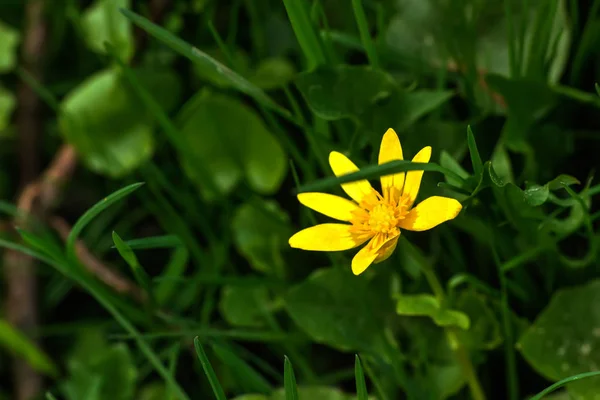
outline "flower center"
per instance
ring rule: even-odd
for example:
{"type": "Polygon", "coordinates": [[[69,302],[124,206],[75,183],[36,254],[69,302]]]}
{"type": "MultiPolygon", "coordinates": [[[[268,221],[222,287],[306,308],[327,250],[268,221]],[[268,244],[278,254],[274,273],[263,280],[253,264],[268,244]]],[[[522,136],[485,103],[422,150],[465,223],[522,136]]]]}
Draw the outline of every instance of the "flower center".
{"type": "Polygon", "coordinates": [[[395,236],[399,234],[398,224],[408,214],[407,198],[401,195],[395,196],[388,196],[386,199],[373,189],[372,192],[365,196],[359,204],[361,208],[353,213],[351,232],[359,236],[366,236],[370,237],[377,234],[382,234],[386,236],[395,236]]]}

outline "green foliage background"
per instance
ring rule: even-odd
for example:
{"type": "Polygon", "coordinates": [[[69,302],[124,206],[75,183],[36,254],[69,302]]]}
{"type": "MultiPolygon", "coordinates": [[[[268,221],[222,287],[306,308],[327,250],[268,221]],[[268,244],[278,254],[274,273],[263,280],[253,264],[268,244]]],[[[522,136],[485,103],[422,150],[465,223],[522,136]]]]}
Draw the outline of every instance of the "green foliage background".
{"type": "Polygon", "coordinates": [[[1,233],[0,246],[25,252],[38,259],[40,325],[32,338],[8,324],[0,310],[0,398],[13,398],[11,358],[22,358],[46,378],[47,398],[71,400],[236,399],[240,400],[459,399],[478,398],[472,391],[475,378],[488,399],[525,399],[557,381],[575,376],[554,398],[600,399],[600,330],[599,186],[593,176],[598,164],[600,99],[594,88],[599,76],[600,1],[554,0],[169,0],[159,21],[153,24],[152,1],[109,0],[48,2],[44,16],[49,26],[44,42],[43,82],[36,81],[21,64],[26,2],[0,2],[0,209],[3,221],[14,219],[18,182],[17,86],[24,80],[44,101],[41,163],[46,166],[63,143],[75,148],[81,165],[63,193],[56,213],[74,225],[65,243],[44,220],[1,233]],[[296,230],[326,219],[300,206],[293,193],[311,190],[341,192],[326,162],[330,150],[342,151],[364,169],[344,181],[415,169],[408,161],[375,166],[381,136],[390,127],[398,131],[407,160],[426,144],[433,147],[432,162],[426,168],[420,197],[442,194],[462,201],[463,211],[456,219],[427,233],[406,233],[392,257],[356,278],[350,271],[350,253],[317,254],[290,249],[287,240],[296,230]],[[75,248],[79,238],[104,266],[135,282],[143,300],[117,292],[88,271],[75,248]],[[469,377],[465,364],[472,365],[477,378],[469,377]]]}

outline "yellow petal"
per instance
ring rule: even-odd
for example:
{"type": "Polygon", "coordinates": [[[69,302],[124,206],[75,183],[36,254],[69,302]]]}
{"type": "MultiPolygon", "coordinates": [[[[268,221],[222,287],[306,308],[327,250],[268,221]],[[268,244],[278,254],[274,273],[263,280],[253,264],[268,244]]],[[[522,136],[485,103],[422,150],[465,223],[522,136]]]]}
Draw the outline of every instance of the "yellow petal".
{"type": "Polygon", "coordinates": [[[379,263],[384,261],[389,258],[396,248],[398,242],[399,236],[399,235],[394,238],[388,242],[380,249],[378,257],[374,260],[374,263],[379,263]]]}
{"type": "Polygon", "coordinates": [[[343,221],[350,221],[353,211],[360,209],[356,203],[341,197],[330,194],[324,193],[308,192],[310,193],[302,193],[297,196],[299,201],[304,205],[318,212],[330,217],[343,221]]]}
{"type": "Polygon", "coordinates": [[[373,262],[380,262],[388,258],[396,247],[397,242],[399,235],[392,236],[382,241],[379,235],[375,237],[355,255],[352,261],[352,270],[355,275],[358,275],[365,271],[373,262]]]}
{"type": "MultiPolygon", "coordinates": [[[[403,192],[404,195],[408,197],[408,201],[407,206],[410,207],[413,205],[419,191],[420,186],[422,177],[424,171],[420,170],[421,171],[407,171],[406,176],[403,192]]],[[[415,156],[411,162],[428,163],[430,159],[432,150],[430,146],[422,148],[415,156]]]]}
{"type": "MultiPolygon", "coordinates": [[[[340,176],[355,172],[359,170],[357,166],[343,154],[334,151],[330,153],[329,160],[330,165],[335,175],[339,177],[340,176]]],[[[340,185],[344,191],[354,200],[359,203],[365,195],[369,194],[373,190],[371,185],[366,179],[340,185]]]]}
{"type": "Polygon", "coordinates": [[[405,218],[400,221],[400,228],[415,231],[422,231],[430,229],[444,222],[455,218],[462,209],[462,205],[455,199],[437,196],[432,196],[419,203],[415,208],[411,209],[405,218]]]}
{"type": "Polygon", "coordinates": [[[365,242],[367,238],[363,240],[358,240],[348,231],[351,225],[332,223],[326,223],[307,228],[295,234],[288,240],[291,247],[305,250],[320,251],[338,251],[350,249],[356,247],[365,242]]]}
{"type": "MultiPolygon", "coordinates": [[[[398,137],[395,131],[391,128],[386,131],[383,137],[381,143],[378,161],[381,164],[396,160],[403,160],[402,148],[398,137]]],[[[384,196],[389,196],[390,188],[396,188],[398,194],[401,194],[404,185],[405,175],[404,173],[398,173],[396,174],[384,176],[380,178],[382,189],[384,196]]]]}

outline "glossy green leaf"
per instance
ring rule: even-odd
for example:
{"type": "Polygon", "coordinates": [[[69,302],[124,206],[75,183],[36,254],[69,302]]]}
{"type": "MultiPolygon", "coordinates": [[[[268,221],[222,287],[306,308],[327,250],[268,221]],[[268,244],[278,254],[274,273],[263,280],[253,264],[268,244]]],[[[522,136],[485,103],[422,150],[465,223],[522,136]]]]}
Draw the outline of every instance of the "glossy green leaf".
{"type": "Polygon", "coordinates": [[[114,47],[120,59],[127,61],[133,56],[134,46],[133,30],[130,21],[120,13],[119,8],[130,8],[130,0],[97,0],[82,14],[81,25],[86,43],[91,50],[101,54],[106,54],[106,42],[114,47]]]}
{"type": "Polygon", "coordinates": [[[187,175],[198,185],[204,196],[212,199],[216,194],[209,191],[189,157],[194,157],[196,162],[203,163],[207,170],[213,175],[213,179],[222,194],[230,193],[243,178],[254,191],[264,194],[270,194],[277,191],[287,171],[286,156],[280,144],[269,131],[255,111],[234,98],[222,95],[204,93],[190,100],[183,109],[179,117],[182,139],[188,145],[189,153],[179,155],[187,175]]]}
{"type": "Polygon", "coordinates": [[[250,263],[253,268],[264,273],[279,273],[284,268],[283,251],[289,248],[288,240],[293,232],[287,216],[275,202],[245,203],[236,209],[231,223],[234,242],[238,250],[250,263]]]}
{"type": "Polygon", "coordinates": [[[396,298],[396,311],[399,315],[412,316],[426,316],[431,318],[438,326],[455,326],[465,330],[469,329],[470,321],[467,315],[461,312],[449,309],[442,308],[437,299],[433,295],[420,294],[418,295],[401,295],[396,298]]]}
{"type": "Polygon", "coordinates": [[[384,72],[361,66],[337,66],[335,67],[321,67],[313,71],[302,73],[296,78],[296,84],[312,111],[321,118],[329,120],[335,120],[345,118],[353,118],[357,117],[376,101],[389,97],[395,85],[391,77],[384,72]]]}
{"type": "Polygon", "coordinates": [[[385,324],[385,315],[392,310],[392,305],[388,295],[371,287],[365,279],[357,279],[349,269],[335,268],[328,268],[315,271],[308,279],[292,288],[285,297],[285,305],[286,309],[295,323],[315,341],[346,351],[357,350],[373,351],[377,349],[383,339],[381,327],[385,324]]]}
{"type": "MultiPolygon", "coordinates": [[[[560,290],[552,298],[550,302],[519,340],[518,347],[526,360],[536,371],[548,379],[557,381],[574,375],[598,370],[600,363],[600,315],[597,311],[597,305],[600,300],[600,281],[596,280],[584,285],[560,290]]],[[[570,393],[583,399],[594,398],[598,393],[597,389],[600,384],[600,377],[585,379],[572,383],[567,386],[570,393]]]]}
{"type": "MultiPolygon", "coordinates": [[[[59,120],[61,132],[66,141],[74,146],[84,163],[93,171],[113,177],[120,177],[129,173],[151,157],[154,150],[153,128],[154,124],[152,116],[141,106],[137,97],[117,69],[108,69],[91,76],[72,91],[62,102],[59,120]]],[[[172,73],[137,70],[138,77],[151,91],[160,103],[166,108],[172,108],[179,95],[178,79],[172,73]]]]}
{"type": "Polygon", "coordinates": [[[14,69],[17,63],[17,56],[18,46],[20,39],[20,33],[12,27],[0,21],[0,74],[9,72],[14,69]]]}
{"type": "Polygon", "coordinates": [[[16,107],[16,99],[12,92],[9,91],[1,86],[0,87],[0,139],[2,136],[2,131],[7,128],[11,119],[12,114],[16,107]]]}
{"type": "Polygon", "coordinates": [[[58,375],[58,369],[51,358],[46,354],[33,342],[26,336],[4,320],[0,320],[0,346],[7,350],[15,356],[25,360],[37,371],[54,377],[58,375]]]}
{"type": "Polygon", "coordinates": [[[268,310],[269,304],[269,296],[266,288],[259,286],[248,287],[234,286],[225,286],[222,290],[219,308],[224,319],[232,326],[247,327],[261,327],[265,325],[265,314],[268,310]]]}

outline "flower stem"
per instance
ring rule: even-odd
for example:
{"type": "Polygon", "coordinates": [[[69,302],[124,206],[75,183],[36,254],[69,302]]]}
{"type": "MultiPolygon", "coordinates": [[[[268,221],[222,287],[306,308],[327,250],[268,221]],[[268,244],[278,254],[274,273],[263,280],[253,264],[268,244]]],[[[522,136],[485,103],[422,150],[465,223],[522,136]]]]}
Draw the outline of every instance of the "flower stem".
{"type": "MultiPolygon", "coordinates": [[[[445,332],[451,347],[455,354],[467,381],[471,394],[473,400],[485,400],[486,398],[476,373],[468,352],[461,342],[456,332],[456,328],[449,327],[445,327],[445,332]]],[[[440,303],[443,304],[446,296],[445,291],[433,269],[427,259],[411,244],[405,240],[414,258],[419,264],[424,275],[427,280],[430,287],[440,303]]]]}

